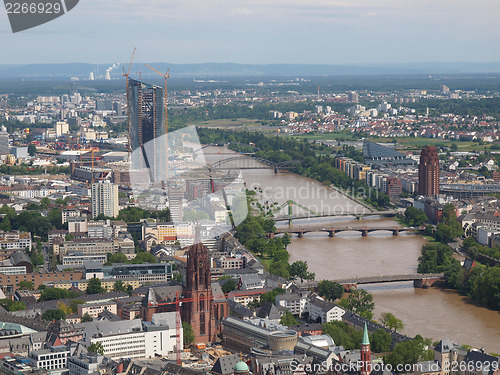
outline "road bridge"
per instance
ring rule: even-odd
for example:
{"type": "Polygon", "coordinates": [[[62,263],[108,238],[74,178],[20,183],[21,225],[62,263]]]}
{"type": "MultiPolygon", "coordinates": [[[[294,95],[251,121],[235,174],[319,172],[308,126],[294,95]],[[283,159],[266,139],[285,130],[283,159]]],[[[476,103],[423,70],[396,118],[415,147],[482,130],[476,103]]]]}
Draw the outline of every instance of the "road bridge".
{"type": "Polygon", "coordinates": [[[396,210],[389,210],[385,211],[377,211],[362,213],[341,212],[337,213],[330,213],[314,214],[306,216],[291,216],[286,215],[274,217],[274,221],[288,221],[290,222],[294,220],[316,218],[324,218],[333,217],[331,218],[340,217],[353,217],[359,220],[364,217],[376,216],[387,217],[394,217],[399,212],[396,210]]]}
{"type": "Polygon", "coordinates": [[[272,238],[276,235],[285,234],[296,234],[298,238],[302,238],[305,234],[313,232],[327,232],[329,237],[334,237],[336,233],[342,232],[353,231],[360,232],[363,237],[366,237],[369,233],[377,231],[387,231],[392,232],[393,236],[398,236],[400,232],[419,232],[424,230],[425,228],[421,227],[417,228],[399,227],[369,227],[365,226],[363,227],[319,227],[297,228],[291,228],[277,229],[275,232],[267,234],[268,237],[272,238]]]}
{"type": "Polygon", "coordinates": [[[436,281],[444,281],[445,277],[444,273],[428,273],[426,274],[415,274],[374,276],[370,277],[359,277],[346,279],[332,280],[333,281],[343,285],[345,290],[349,291],[357,288],[357,285],[386,283],[392,282],[413,281],[415,287],[422,288],[430,288],[436,281]]]}

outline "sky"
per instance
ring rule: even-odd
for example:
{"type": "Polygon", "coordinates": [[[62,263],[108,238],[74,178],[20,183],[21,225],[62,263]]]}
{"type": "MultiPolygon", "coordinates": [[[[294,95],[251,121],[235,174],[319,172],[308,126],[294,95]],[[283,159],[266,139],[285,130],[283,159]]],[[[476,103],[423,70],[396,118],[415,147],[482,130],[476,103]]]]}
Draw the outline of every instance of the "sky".
{"type": "Polygon", "coordinates": [[[340,65],[421,62],[447,62],[452,61],[485,62],[500,61],[500,21],[500,0],[231,0],[80,0],[79,4],[70,12],[46,24],[18,33],[12,34],[4,6],[0,3],[0,64],[64,63],[69,62],[106,63],[129,61],[133,48],[137,48],[134,62],[204,63],[209,62],[227,62],[257,64],[283,63],[340,65]]]}

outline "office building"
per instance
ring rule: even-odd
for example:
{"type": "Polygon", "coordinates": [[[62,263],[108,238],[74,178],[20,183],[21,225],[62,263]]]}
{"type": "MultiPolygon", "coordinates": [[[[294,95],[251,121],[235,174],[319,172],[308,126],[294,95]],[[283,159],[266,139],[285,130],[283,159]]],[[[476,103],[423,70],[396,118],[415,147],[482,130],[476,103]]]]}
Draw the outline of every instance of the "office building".
{"type": "Polygon", "coordinates": [[[99,182],[92,184],[91,197],[91,205],[92,217],[94,218],[102,214],[108,217],[117,217],[119,212],[118,199],[118,186],[108,181],[99,181],[99,182]]]}
{"type": "Polygon", "coordinates": [[[129,148],[131,152],[131,164],[133,170],[148,170],[150,182],[158,182],[165,181],[167,168],[166,163],[166,137],[160,137],[166,135],[164,111],[164,92],[163,88],[132,79],[129,79],[128,90],[128,106],[130,123],[129,130],[129,148]]]}
{"type": "Polygon", "coordinates": [[[359,101],[359,97],[358,93],[352,91],[348,93],[348,100],[349,102],[358,103],[359,101]]]}
{"type": "Polygon", "coordinates": [[[434,196],[439,194],[439,162],[437,150],[434,146],[428,146],[423,149],[420,156],[419,173],[419,187],[418,191],[420,195],[427,196],[434,196]]]}

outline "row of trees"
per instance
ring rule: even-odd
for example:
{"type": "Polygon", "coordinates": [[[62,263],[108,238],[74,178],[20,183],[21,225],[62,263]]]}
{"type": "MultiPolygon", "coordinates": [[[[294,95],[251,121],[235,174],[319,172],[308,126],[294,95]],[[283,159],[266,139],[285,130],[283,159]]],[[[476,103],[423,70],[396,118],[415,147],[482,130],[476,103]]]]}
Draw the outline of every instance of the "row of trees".
{"type": "Polygon", "coordinates": [[[53,229],[63,229],[62,220],[62,214],[60,209],[56,208],[52,209],[48,214],[47,217],[43,216],[38,212],[29,210],[23,211],[19,214],[16,214],[15,210],[5,205],[0,208],[0,214],[5,215],[0,222],[0,230],[8,231],[15,230],[27,231],[47,241],[48,232],[53,229]]]}
{"type": "MultiPolygon", "coordinates": [[[[422,247],[422,253],[419,259],[418,272],[423,273],[445,273],[449,285],[454,288],[460,293],[471,297],[475,302],[493,309],[500,311],[500,266],[490,266],[486,264],[481,264],[477,262],[476,266],[469,270],[462,267],[458,261],[453,258],[453,250],[446,244],[463,235],[463,231],[456,217],[455,211],[452,205],[446,205],[443,211],[443,215],[433,235],[438,242],[428,243],[422,247]]],[[[464,241],[464,247],[471,251],[472,255],[476,256],[481,252],[486,251],[486,249],[469,238],[464,241]]],[[[491,250],[493,254],[496,254],[496,250],[491,250]]]]}

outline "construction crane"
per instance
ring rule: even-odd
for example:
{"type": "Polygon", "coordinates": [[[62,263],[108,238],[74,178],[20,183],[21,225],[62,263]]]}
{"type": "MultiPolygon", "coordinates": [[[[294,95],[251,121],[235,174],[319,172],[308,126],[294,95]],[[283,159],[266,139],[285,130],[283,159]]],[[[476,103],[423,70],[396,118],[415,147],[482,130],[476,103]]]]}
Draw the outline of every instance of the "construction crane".
{"type": "Polygon", "coordinates": [[[131,150],[131,145],[130,130],[131,132],[130,125],[130,121],[129,92],[129,79],[130,71],[135,53],[136,52],[136,48],[134,48],[128,69],[126,72],[124,66],[123,69],[124,73],[122,75],[126,77],[126,87],[127,109],[127,116],[128,138],[128,151],[130,154],[131,150]]]}
{"type": "MultiPolygon", "coordinates": [[[[178,365],[182,365],[181,357],[181,353],[180,346],[181,348],[180,334],[182,323],[181,319],[180,308],[183,303],[190,303],[198,301],[210,301],[214,300],[214,296],[212,294],[204,298],[180,298],[178,290],[174,301],[164,302],[160,302],[156,305],[160,306],[171,305],[175,305],[176,321],[176,362],[178,365]]],[[[249,292],[233,293],[232,296],[237,297],[240,295],[249,295],[262,294],[262,291],[253,292],[249,292]]]]}
{"type": "Polygon", "coordinates": [[[166,170],[165,175],[165,182],[168,182],[168,151],[169,147],[168,142],[168,113],[167,102],[168,98],[167,83],[168,78],[171,78],[169,71],[170,70],[168,67],[166,74],[163,74],[154,68],[147,64],[145,64],[146,66],[164,78],[164,101],[165,123],[165,138],[166,148],[165,152],[166,158],[165,166],[166,170]]]}

